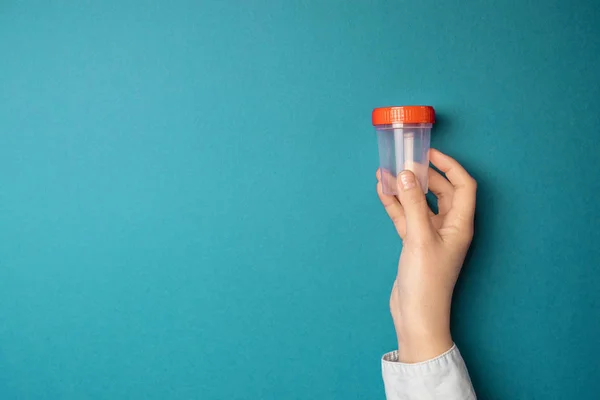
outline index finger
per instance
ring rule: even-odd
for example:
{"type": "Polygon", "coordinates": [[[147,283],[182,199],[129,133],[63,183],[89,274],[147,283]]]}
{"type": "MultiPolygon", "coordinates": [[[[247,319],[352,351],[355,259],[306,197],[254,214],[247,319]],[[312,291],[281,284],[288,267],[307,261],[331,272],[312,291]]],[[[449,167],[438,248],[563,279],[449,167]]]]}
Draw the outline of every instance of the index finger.
{"type": "Polygon", "coordinates": [[[476,195],[477,183],[459,163],[451,157],[446,155],[435,149],[431,149],[430,154],[430,159],[432,164],[441,171],[445,173],[446,176],[455,189],[451,210],[448,214],[461,220],[466,221],[472,221],[474,215],[476,200],[476,195]]]}

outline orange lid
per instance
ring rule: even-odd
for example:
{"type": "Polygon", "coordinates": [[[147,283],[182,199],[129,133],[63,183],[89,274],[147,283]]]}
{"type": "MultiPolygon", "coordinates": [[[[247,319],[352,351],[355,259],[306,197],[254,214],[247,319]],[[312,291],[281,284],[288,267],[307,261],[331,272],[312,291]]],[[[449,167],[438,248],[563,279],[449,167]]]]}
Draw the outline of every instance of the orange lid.
{"type": "Polygon", "coordinates": [[[372,113],[372,121],[373,125],[387,125],[395,123],[411,124],[412,123],[435,123],[435,112],[432,106],[395,106],[393,107],[389,107],[375,108],[372,113]]]}

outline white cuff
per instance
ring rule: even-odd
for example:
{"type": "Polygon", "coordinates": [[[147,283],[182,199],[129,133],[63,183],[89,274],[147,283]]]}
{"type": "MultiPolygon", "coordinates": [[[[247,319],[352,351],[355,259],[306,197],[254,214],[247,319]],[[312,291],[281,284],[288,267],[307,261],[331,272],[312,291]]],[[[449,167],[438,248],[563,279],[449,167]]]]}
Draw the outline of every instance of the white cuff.
{"type": "Polygon", "coordinates": [[[407,399],[432,400],[440,399],[455,400],[471,400],[476,398],[466,367],[457,347],[453,345],[448,351],[430,360],[413,364],[398,362],[397,350],[386,354],[382,358],[382,370],[387,400],[407,399]]]}

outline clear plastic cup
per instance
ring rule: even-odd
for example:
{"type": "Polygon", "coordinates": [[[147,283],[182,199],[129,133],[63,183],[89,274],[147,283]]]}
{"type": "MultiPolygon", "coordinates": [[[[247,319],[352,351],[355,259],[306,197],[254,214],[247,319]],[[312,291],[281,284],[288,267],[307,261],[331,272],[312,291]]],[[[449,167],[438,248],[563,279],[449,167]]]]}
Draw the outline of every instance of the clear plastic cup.
{"type": "Polygon", "coordinates": [[[397,182],[397,175],[404,170],[410,170],[415,174],[424,193],[428,192],[428,179],[430,135],[432,125],[435,121],[435,112],[432,106],[400,106],[396,107],[386,107],[373,109],[372,121],[377,133],[383,194],[398,195],[397,182]]]}

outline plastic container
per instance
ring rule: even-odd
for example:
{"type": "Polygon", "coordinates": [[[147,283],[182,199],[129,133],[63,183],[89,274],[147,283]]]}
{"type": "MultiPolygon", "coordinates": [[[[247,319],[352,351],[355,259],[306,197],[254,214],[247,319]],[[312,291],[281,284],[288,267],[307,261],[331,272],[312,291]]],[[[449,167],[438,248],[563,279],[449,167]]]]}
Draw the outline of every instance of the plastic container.
{"type": "Polygon", "coordinates": [[[411,170],[416,176],[423,191],[427,194],[428,188],[428,181],[430,134],[432,125],[435,121],[435,112],[432,106],[399,106],[395,107],[375,108],[372,113],[372,122],[377,133],[383,194],[398,195],[397,182],[397,175],[404,170],[411,170]]]}

